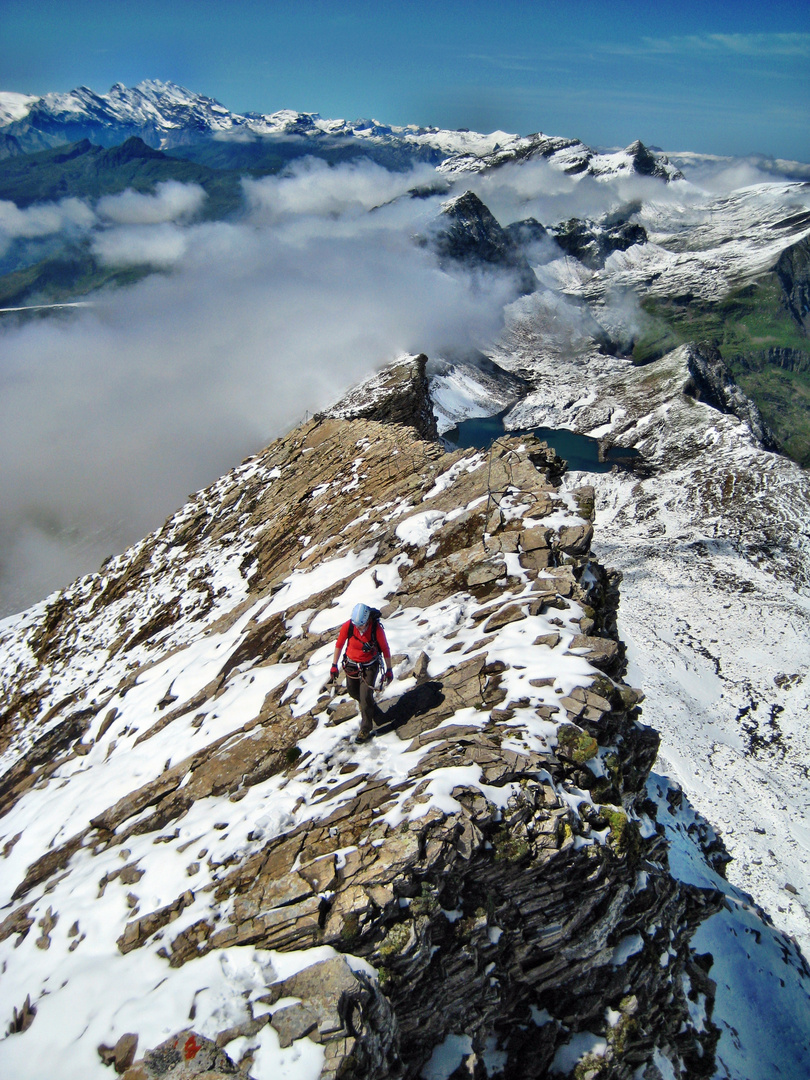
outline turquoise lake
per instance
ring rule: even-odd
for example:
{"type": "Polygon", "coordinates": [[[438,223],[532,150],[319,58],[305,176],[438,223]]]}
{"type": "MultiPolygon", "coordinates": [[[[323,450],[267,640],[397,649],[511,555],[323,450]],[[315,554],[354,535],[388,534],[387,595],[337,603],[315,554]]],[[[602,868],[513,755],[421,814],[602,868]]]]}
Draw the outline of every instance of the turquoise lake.
{"type": "Polygon", "coordinates": [[[502,413],[494,416],[473,418],[463,421],[444,435],[444,440],[454,448],[486,448],[496,439],[506,435],[534,435],[555,449],[558,455],[567,461],[569,469],[601,473],[610,471],[614,466],[625,469],[630,468],[632,460],[641,456],[634,448],[613,447],[607,450],[604,460],[600,460],[598,440],[564,429],[539,428],[504,430],[502,413]]]}

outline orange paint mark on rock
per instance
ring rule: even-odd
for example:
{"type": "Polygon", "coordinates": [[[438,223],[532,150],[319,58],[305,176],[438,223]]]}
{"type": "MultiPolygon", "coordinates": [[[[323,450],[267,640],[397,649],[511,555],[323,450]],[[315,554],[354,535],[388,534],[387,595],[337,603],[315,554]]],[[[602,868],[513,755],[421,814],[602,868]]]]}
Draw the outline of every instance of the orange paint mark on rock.
{"type": "Polygon", "coordinates": [[[186,1060],[190,1060],[194,1058],[201,1048],[194,1035],[191,1035],[186,1041],[184,1045],[184,1056],[186,1060]]]}

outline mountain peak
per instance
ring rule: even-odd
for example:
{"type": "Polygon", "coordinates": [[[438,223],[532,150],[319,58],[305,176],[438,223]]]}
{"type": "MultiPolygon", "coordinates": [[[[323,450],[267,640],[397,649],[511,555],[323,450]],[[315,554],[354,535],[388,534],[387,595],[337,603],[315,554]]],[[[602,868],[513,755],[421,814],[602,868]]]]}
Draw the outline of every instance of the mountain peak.
{"type": "Polygon", "coordinates": [[[109,164],[120,164],[139,159],[162,159],[166,156],[160,151],[148,146],[139,136],[132,136],[119,146],[108,149],[104,153],[109,164]]]}
{"type": "Polygon", "coordinates": [[[682,174],[670,166],[667,158],[663,155],[656,156],[641,140],[636,140],[625,149],[625,153],[631,157],[634,170],[641,175],[672,179],[682,178],[682,174]]]}
{"type": "Polygon", "coordinates": [[[520,293],[531,293],[537,286],[537,279],[524,254],[514,243],[511,236],[504,230],[489,209],[473,191],[468,190],[442,204],[436,246],[443,259],[479,267],[493,267],[509,271],[515,278],[520,293]]]}

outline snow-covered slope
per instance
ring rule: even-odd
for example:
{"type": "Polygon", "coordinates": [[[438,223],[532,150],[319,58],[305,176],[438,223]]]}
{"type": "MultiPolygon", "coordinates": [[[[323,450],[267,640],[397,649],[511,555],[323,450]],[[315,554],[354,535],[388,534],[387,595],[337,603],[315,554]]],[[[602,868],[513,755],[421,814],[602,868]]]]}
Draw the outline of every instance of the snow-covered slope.
{"type": "Polygon", "coordinates": [[[603,559],[623,572],[621,624],[635,680],[647,693],[645,716],[662,732],[662,769],[680,781],[698,809],[721,830],[734,859],[728,875],[770,911],[778,924],[810,947],[810,847],[807,842],[810,793],[807,776],[810,655],[810,535],[807,528],[810,484],[807,473],[789,460],[761,449],[746,424],[686,395],[691,379],[686,348],[643,368],[595,353],[567,362],[536,347],[528,302],[516,306],[505,349],[494,356],[503,367],[517,366],[524,377],[533,366],[538,389],[509,412],[507,426],[567,428],[638,449],[644,457],[643,476],[617,472],[594,479],[601,522],[597,546],[603,559]]]}
{"type": "MultiPolygon", "coordinates": [[[[699,811],[721,829],[732,856],[729,878],[751,893],[807,950],[810,946],[810,788],[808,784],[810,697],[810,553],[808,473],[787,459],[764,451],[746,423],[685,395],[692,381],[687,348],[642,369],[582,347],[574,360],[547,330],[561,308],[540,297],[515,304],[506,334],[493,356],[501,365],[534,379],[536,389],[510,413],[508,425],[564,427],[642,451],[647,469],[642,477],[617,472],[596,481],[601,526],[598,549],[604,559],[624,572],[621,624],[636,681],[646,689],[648,718],[662,733],[661,768],[680,781],[699,811]]],[[[643,206],[637,215],[651,241],[611,255],[602,270],[572,272],[571,260],[556,260],[536,271],[564,299],[584,301],[611,332],[644,317],[627,302],[628,295],[693,295],[714,301],[773,266],[782,250],[810,234],[810,197],[806,183],[750,186],[720,198],[678,197],[643,206]]]]}
{"type": "MultiPolygon", "coordinates": [[[[762,924],[755,905],[764,906],[776,925],[810,953],[810,620],[810,476],[795,463],[763,449],[745,421],[696,400],[687,347],[639,370],[626,361],[583,349],[568,359],[544,330],[551,307],[536,296],[514,304],[507,331],[492,358],[536,385],[507,415],[506,426],[566,428],[641,451],[639,473],[571,474],[570,483],[593,482],[599,521],[594,546],[603,561],[622,573],[619,631],[627,646],[630,682],[645,689],[643,717],[661,733],[656,798],[678,783],[695,809],[717,828],[732,858],[722,888],[729,898],[724,912],[705,924],[698,938],[715,959],[712,975],[719,982],[715,1018],[724,1031],[718,1050],[719,1076],[765,1080],[784,1074],[785,1018],[792,1015],[798,1057],[810,1043],[806,964],[793,953],[800,974],[785,1010],[771,1016],[767,1008],[792,948],[762,924]]],[[[670,836],[680,853],[673,865],[691,881],[712,879],[702,860],[696,872],[688,819],[672,821],[670,836]]],[[[439,405],[452,390],[456,417],[464,412],[465,384],[455,373],[438,377],[439,405]]],[[[466,415],[481,414],[475,393],[468,395],[466,415]]],[[[481,382],[466,368],[477,390],[481,382]]]]}
{"type": "Polygon", "coordinates": [[[0,92],[0,127],[25,118],[35,103],[41,99],[34,96],[11,92],[0,92]]]}
{"type": "MultiPolygon", "coordinates": [[[[532,439],[450,457],[397,425],[327,419],[307,423],[191,500],[160,531],[48,602],[0,624],[6,699],[2,785],[2,1003],[12,1027],[0,1041],[2,1075],[40,1080],[57,1060],[64,1080],[104,1076],[175,1035],[193,1059],[203,1039],[214,1039],[257,1080],[332,1080],[352,1068],[366,1078],[446,1076],[474,1052],[482,1078],[531,1075],[539,1064],[569,1076],[585,1054],[597,1054],[619,1075],[642,1059],[674,1075],[711,1057],[718,1032],[711,1019],[712,986],[688,942],[719,902],[715,887],[676,882],[667,872],[664,839],[648,813],[644,782],[655,752],[656,735],[636,721],[639,695],[615,676],[622,651],[611,634],[615,597],[611,577],[589,557],[591,490],[558,490],[555,457],[532,439]],[[325,686],[337,627],[360,598],[383,608],[397,678],[382,697],[384,726],[369,745],[356,744],[355,704],[325,686]]],[[[801,966],[792,954],[774,1007],[801,995],[801,966]]],[[[784,1054],[805,1067],[792,1016],[784,1054]]]]}
{"type": "Polygon", "coordinates": [[[810,234],[810,188],[804,183],[767,183],[742,188],[722,196],[701,196],[683,186],[683,198],[643,204],[635,218],[646,230],[649,242],[612,253],[605,269],[587,280],[582,292],[596,300],[605,290],[632,289],[639,294],[661,297],[687,295],[714,302],[733,289],[772,269],[783,249],[810,234]]]}
{"type": "Polygon", "coordinates": [[[174,84],[153,80],[145,80],[132,89],[116,83],[107,95],[99,95],[85,86],[66,93],[49,93],[41,97],[11,93],[0,93],[0,115],[6,123],[24,123],[27,128],[57,135],[60,124],[68,128],[81,123],[103,130],[142,128],[169,135],[183,128],[198,132],[214,133],[232,130],[238,123],[224,107],[214,100],[191,92],[174,84]]]}

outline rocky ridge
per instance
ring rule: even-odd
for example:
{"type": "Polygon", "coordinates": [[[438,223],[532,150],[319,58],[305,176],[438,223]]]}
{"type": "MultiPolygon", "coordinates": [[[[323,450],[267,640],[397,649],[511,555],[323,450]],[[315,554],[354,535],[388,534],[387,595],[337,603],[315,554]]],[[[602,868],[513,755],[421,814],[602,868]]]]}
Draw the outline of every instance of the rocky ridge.
{"type": "Polygon", "coordinates": [[[537,297],[514,305],[504,336],[492,355],[497,364],[519,375],[535,387],[507,414],[506,426],[564,428],[597,437],[604,446],[629,446],[641,452],[633,474],[612,473],[598,479],[597,496],[601,526],[597,544],[602,557],[623,570],[622,638],[630,643],[638,679],[648,695],[648,708],[664,738],[662,768],[681,780],[700,812],[722,829],[734,858],[729,871],[735,883],[754,895],[805,948],[810,940],[808,856],[801,823],[807,807],[807,654],[810,539],[805,519],[810,492],[807,472],[788,459],[766,450],[755,411],[736,386],[717,396],[695,400],[695,372],[712,366],[712,350],[688,345],[642,368],[590,348],[571,358],[547,334],[548,310],[537,297]],[[700,582],[701,606],[686,582],[700,582]],[[799,890],[800,900],[783,890],[785,882],[799,890]],[[684,751],[685,731],[693,752],[684,751]]]}
{"type": "Polygon", "coordinates": [[[490,453],[446,453],[402,425],[324,417],[309,421],[194,498],[156,533],[88,577],[0,627],[4,677],[2,810],[4,1007],[13,1024],[0,1049],[4,1070],[20,1078],[44,1075],[57,1053],[63,1077],[105,1075],[105,1065],[132,1080],[200,1073],[275,1077],[280,1066],[308,1076],[418,1077],[433,1062],[451,1060],[477,1077],[565,1075],[711,1075],[717,1031],[711,1021],[713,985],[689,944],[696,927],[719,906],[718,892],[675,881],[644,785],[659,741],[638,719],[639,694],[622,682],[622,648],[615,631],[618,578],[591,558],[593,488],[560,489],[561,463],[533,439],[503,440],[490,453]],[[354,744],[354,703],[325,685],[336,628],[359,597],[382,607],[397,679],[382,698],[383,724],[370,745],[354,744]]]}

